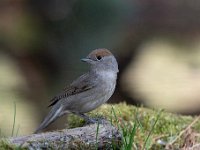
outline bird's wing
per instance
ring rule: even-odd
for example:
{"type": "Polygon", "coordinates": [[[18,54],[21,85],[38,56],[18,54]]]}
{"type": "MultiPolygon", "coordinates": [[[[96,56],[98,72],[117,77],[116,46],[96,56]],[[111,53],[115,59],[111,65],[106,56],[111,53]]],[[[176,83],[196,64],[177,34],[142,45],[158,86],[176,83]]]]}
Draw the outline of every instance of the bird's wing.
{"type": "Polygon", "coordinates": [[[81,76],[71,84],[65,88],[64,89],[64,90],[52,99],[49,101],[51,101],[49,106],[47,107],[50,107],[54,105],[60,100],[69,96],[70,96],[86,91],[94,87],[96,85],[92,82],[89,82],[88,78],[88,74],[85,74],[81,76]]]}

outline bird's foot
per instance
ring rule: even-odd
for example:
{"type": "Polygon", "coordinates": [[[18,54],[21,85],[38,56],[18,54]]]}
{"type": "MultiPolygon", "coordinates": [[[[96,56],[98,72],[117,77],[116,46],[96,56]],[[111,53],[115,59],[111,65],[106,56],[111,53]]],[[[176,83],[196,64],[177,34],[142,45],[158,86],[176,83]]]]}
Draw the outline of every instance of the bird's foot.
{"type": "Polygon", "coordinates": [[[80,116],[82,118],[86,121],[86,124],[96,124],[94,123],[101,124],[105,124],[109,122],[104,118],[103,117],[97,118],[91,118],[88,116],[84,114],[76,113],[76,115],[80,116]]]}
{"type": "Polygon", "coordinates": [[[86,124],[96,124],[94,123],[99,124],[105,124],[110,123],[104,118],[89,118],[86,120],[86,124]]]}

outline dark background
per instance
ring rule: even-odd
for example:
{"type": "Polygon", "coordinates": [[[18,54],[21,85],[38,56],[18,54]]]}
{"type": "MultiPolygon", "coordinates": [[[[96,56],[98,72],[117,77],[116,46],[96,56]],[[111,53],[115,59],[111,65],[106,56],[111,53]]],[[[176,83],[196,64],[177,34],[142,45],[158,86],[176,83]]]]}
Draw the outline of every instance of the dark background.
{"type": "MultiPolygon", "coordinates": [[[[0,127],[2,135],[10,135],[12,130],[15,102],[16,104],[16,119],[15,134],[25,134],[33,132],[47,113],[48,111],[47,106],[50,99],[78,76],[88,70],[87,64],[81,63],[80,59],[84,57],[92,50],[98,48],[106,48],[111,50],[118,60],[120,70],[117,88],[113,96],[109,102],[116,103],[124,101],[130,104],[138,105],[142,104],[148,107],[164,108],[168,111],[186,114],[199,114],[200,94],[200,7],[200,1],[191,0],[189,1],[185,0],[181,1],[177,0],[170,1],[150,0],[83,0],[1,0],[0,3],[0,127]]],[[[49,129],[63,128],[66,117],[53,125],[49,129]]]]}

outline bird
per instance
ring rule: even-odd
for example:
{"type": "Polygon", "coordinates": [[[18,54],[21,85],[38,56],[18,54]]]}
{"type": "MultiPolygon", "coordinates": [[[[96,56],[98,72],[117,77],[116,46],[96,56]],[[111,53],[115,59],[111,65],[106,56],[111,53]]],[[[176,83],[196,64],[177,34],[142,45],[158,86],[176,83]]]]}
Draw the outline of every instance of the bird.
{"type": "Polygon", "coordinates": [[[97,108],[109,100],[109,98],[113,95],[116,85],[117,75],[119,71],[118,68],[118,64],[116,59],[112,53],[107,49],[103,48],[99,48],[94,50],[88,54],[86,58],[81,59],[81,61],[86,62],[89,66],[89,71],[82,75],[74,81],[61,92],[52,99],[49,106],[51,109],[50,111],[39,126],[34,133],[37,133],[44,129],[58,118],[66,114],[72,113],[81,117],[88,122],[96,122],[85,114],[85,113],[89,112],[97,108]]]}

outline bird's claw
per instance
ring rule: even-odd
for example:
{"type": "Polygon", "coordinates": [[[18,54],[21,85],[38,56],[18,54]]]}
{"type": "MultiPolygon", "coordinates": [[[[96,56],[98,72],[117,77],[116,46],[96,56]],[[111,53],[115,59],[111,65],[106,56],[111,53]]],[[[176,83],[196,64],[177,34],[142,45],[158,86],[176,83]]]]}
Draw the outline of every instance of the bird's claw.
{"type": "Polygon", "coordinates": [[[108,122],[108,121],[102,118],[88,118],[90,119],[86,120],[86,124],[96,124],[94,123],[99,124],[104,124],[108,122]]]}

